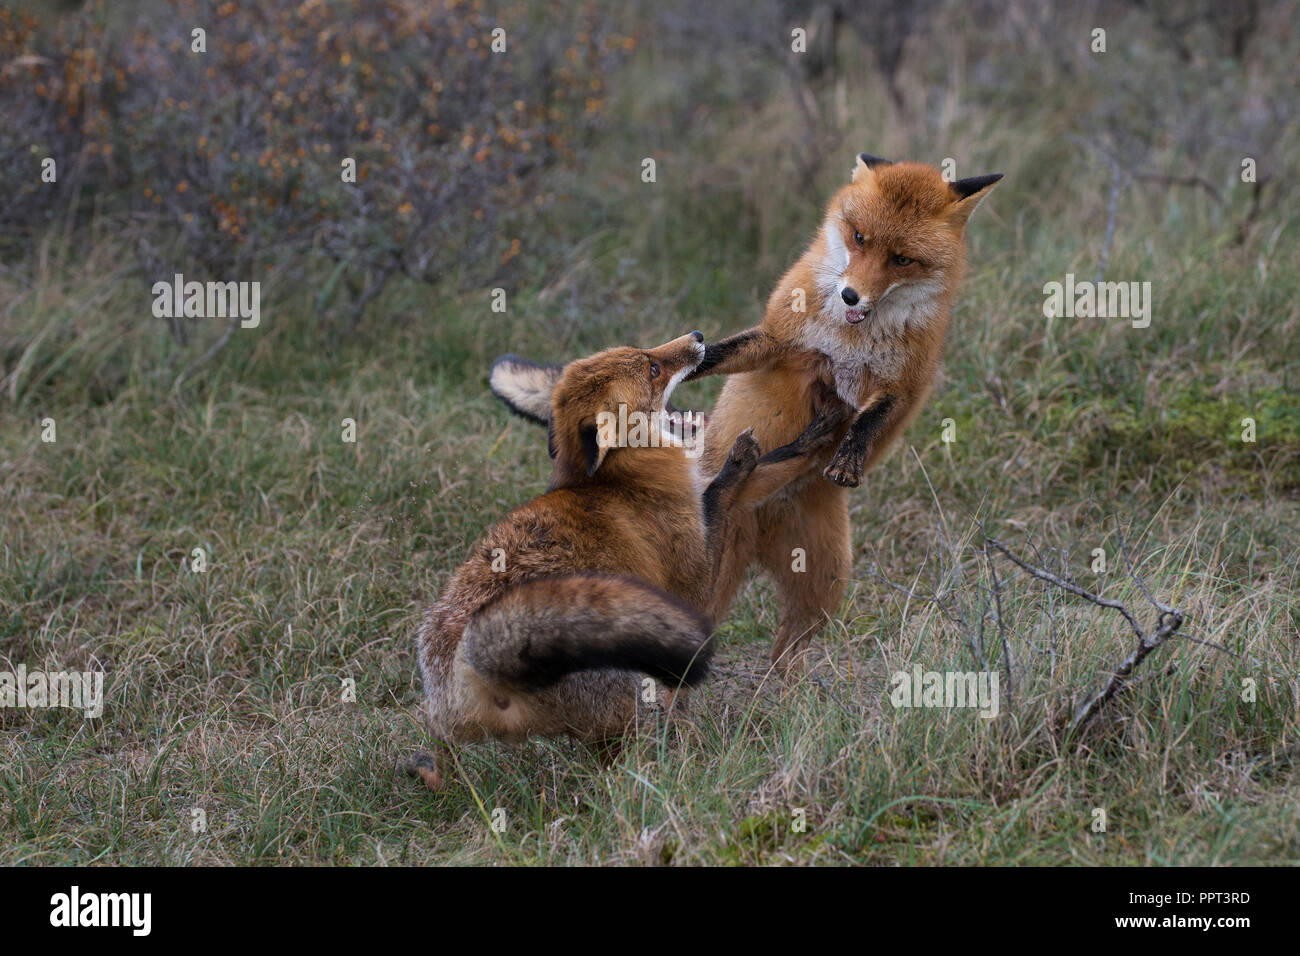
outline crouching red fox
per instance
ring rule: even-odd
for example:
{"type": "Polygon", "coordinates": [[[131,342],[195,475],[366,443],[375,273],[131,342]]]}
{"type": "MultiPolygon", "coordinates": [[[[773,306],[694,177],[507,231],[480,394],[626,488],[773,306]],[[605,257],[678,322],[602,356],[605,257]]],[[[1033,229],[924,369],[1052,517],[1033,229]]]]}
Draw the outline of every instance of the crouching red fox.
{"type": "Polygon", "coordinates": [[[597,747],[624,734],[637,717],[645,675],[673,687],[698,685],[708,671],[713,623],[707,611],[727,524],[805,468],[804,458],[830,441],[845,419],[840,404],[831,401],[796,440],[761,459],[752,434],[741,430],[712,480],[705,487],[685,446],[666,434],[653,443],[613,443],[600,426],[607,415],[661,417],[673,387],[698,367],[706,352],[698,331],[654,349],[615,348],[569,364],[550,391],[549,444],[555,465],[550,489],[487,530],[428,611],[416,639],[428,725],[440,745],[434,759],[422,758],[412,767],[433,790],[445,783],[449,746],[489,738],[516,740],[532,735],[570,735],[597,747]]]}

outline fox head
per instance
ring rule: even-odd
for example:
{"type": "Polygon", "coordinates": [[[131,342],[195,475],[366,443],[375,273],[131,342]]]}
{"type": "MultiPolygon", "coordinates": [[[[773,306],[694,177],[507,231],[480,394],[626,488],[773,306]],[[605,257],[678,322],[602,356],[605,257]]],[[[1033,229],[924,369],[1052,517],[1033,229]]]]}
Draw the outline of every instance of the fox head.
{"type": "Polygon", "coordinates": [[[822,301],[821,320],[831,322],[846,336],[855,327],[899,332],[911,321],[925,322],[952,293],[965,265],[963,233],[969,215],[1002,177],[1001,173],[947,182],[936,167],[920,163],[894,163],[862,152],[854,164],[851,182],[833,195],[814,252],[818,290],[822,301]]]}
{"type": "MultiPolygon", "coordinates": [[[[628,424],[627,432],[634,436],[625,443],[632,448],[643,442],[635,438],[634,428],[641,428],[644,439],[649,439],[648,428],[657,429],[673,388],[700,364],[705,352],[702,332],[695,331],[651,350],[628,347],[613,348],[567,364],[551,394],[548,444],[556,465],[553,486],[594,476],[609,461],[619,457],[620,437],[611,425],[621,420],[628,424]]],[[[672,444],[671,439],[659,441],[658,435],[653,444],[672,444]]]]}

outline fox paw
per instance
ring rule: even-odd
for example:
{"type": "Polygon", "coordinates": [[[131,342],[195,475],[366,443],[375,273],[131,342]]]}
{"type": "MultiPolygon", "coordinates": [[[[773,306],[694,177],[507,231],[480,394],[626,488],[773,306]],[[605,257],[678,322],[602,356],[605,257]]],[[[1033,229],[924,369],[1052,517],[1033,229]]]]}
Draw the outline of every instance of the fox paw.
{"type": "Polygon", "coordinates": [[[433,755],[425,752],[416,752],[399,765],[399,769],[408,776],[420,779],[429,790],[436,792],[440,791],[445,784],[445,779],[438,761],[433,755]]]}
{"type": "Polygon", "coordinates": [[[850,418],[848,406],[838,402],[838,405],[824,407],[800,436],[798,441],[805,452],[818,450],[828,444],[839,430],[850,418]]]}
{"type": "Polygon", "coordinates": [[[753,434],[752,429],[747,428],[738,435],[734,441],[727,458],[726,467],[733,468],[743,474],[749,473],[757,466],[760,455],[759,443],[753,434]]]}
{"type": "Polygon", "coordinates": [[[844,487],[856,487],[861,483],[863,471],[861,460],[854,460],[846,456],[837,455],[823,471],[823,476],[834,484],[844,487]]]}

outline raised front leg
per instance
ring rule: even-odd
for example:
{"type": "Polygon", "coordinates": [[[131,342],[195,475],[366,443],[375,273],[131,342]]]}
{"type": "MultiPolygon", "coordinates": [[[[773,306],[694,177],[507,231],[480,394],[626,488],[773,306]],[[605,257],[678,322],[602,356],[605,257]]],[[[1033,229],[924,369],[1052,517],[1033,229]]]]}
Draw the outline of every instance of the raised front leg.
{"type": "Polygon", "coordinates": [[[746,429],[737,436],[722,467],[706,488],[703,495],[703,516],[706,546],[711,559],[715,559],[720,551],[725,531],[727,515],[743,482],[750,476],[759,463],[759,445],[751,429],[746,429]]]}
{"type": "Polygon", "coordinates": [[[832,397],[816,407],[813,420],[796,439],[762,456],[753,471],[741,484],[731,505],[732,509],[753,507],[816,467],[809,457],[828,447],[852,417],[853,409],[837,398],[832,397]]]}
{"type": "Polygon", "coordinates": [[[769,367],[780,355],[782,350],[771,336],[759,326],[736,334],[707,345],[704,358],[698,367],[686,377],[688,381],[712,374],[731,374],[753,371],[769,367]]]}
{"type": "Polygon", "coordinates": [[[866,462],[873,442],[885,428],[892,415],[897,411],[899,403],[895,397],[882,392],[873,396],[860,412],[823,473],[826,478],[835,484],[845,487],[855,487],[860,484],[866,462]]]}
{"type": "Polygon", "coordinates": [[[730,530],[741,512],[747,512],[816,466],[809,458],[829,446],[851,417],[853,409],[832,396],[819,398],[812,421],[795,440],[760,457],[758,443],[748,428],[737,437],[721,470],[705,490],[703,501],[706,546],[716,582],[722,565],[723,551],[730,530]]]}
{"type": "Polygon", "coordinates": [[[703,498],[706,540],[714,541],[729,512],[734,509],[754,506],[806,472],[811,467],[807,457],[827,447],[852,415],[853,409],[833,396],[818,396],[812,421],[796,439],[760,457],[758,443],[749,428],[736,437],[722,468],[705,490],[703,498]]]}

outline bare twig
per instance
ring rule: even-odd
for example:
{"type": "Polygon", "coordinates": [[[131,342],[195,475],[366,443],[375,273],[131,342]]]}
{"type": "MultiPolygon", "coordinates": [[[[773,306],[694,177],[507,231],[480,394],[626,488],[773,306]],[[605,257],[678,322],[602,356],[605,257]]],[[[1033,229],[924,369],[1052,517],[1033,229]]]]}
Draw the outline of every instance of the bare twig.
{"type": "Polygon", "coordinates": [[[1171,613],[1175,609],[1155,599],[1137,571],[1129,553],[1126,540],[1121,529],[1119,529],[1119,543],[1121,554],[1124,559],[1130,575],[1149,602],[1158,610],[1163,613],[1171,613]]]}
{"type": "Polygon", "coordinates": [[[1081,730],[1111,698],[1124,686],[1133,672],[1150,653],[1176,632],[1183,620],[1182,613],[1175,611],[1161,614],[1156,631],[1149,635],[1143,635],[1139,632],[1139,645],[1129,654],[1112,675],[1103,689],[1077,711],[1068,728],[1071,733],[1081,730]]]}
{"type": "Polygon", "coordinates": [[[1186,186],[1200,189],[1204,191],[1219,205],[1223,204],[1224,198],[1218,189],[1202,177],[1193,175],[1187,176],[1177,176],[1165,174],[1138,172],[1131,175],[1135,180],[1175,186],[1186,186]]]}
{"type": "Polygon", "coordinates": [[[1001,598],[1001,588],[995,565],[988,550],[988,537],[980,528],[984,538],[984,554],[990,573],[993,598],[1006,673],[1005,679],[1009,706],[1013,706],[1014,700],[1013,667],[1013,657],[1004,622],[1001,598]]]}
{"type": "Polygon", "coordinates": [[[1087,725],[1096,715],[1129,681],[1132,674],[1145,658],[1178,630],[1184,620],[1182,612],[1156,601],[1138,577],[1128,556],[1126,546],[1120,544],[1131,574],[1148,599],[1161,611],[1155,630],[1150,633],[1145,632],[1134,615],[1124,604],[1095,594],[1044,569],[1030,565],[999,541],[986,535],[984,545],[993,547],[1030,575],[1101,606],[1117,610],[1127,621],[1138,639],[1138,645],[1118,666],[1101,689],[1077,710],[1066,728],[1067,734],[1075,734],[1087,725]]]}
{"type": "Polygon", "coordinates": [[[1239,224],[1234,241],[1235,246],[1244,244],[1260,212],[1263,191],[1268,182],[1268,178],[1260,178],[1255,181],[1252,189],[1250,206],[1245,216],[1239,224]]]}
{"type": "Polygon", "coordinates": [[[378,278],[373,281],[369,285],[357,299],[353,305],[347,327],[349,333],[355,330],[359,324],[369,303],[382,291],[399,266],[398,262],[394,262],[381,269],[378,278]]]}
{"type": "Polygon", "coordinates": [[[986,542],[1000,551],[1014,563],[1033,576],[1053,584],[1069,592],[1099,605],[1117,610],[1123,615],[1138,636],[1141,637],[1143,632],[1134,615],[1122,603],[1106,598],[1101,597],[1044,569],[1030,565],[996,539],[989,537],[986,542]]]}
{"type": "Polygon", "coordinates": [[[1125,177],[1117,160],[1112,156],[1108,156],[1112,177],[1111,187],[1108,205],[1106,229],[1097,269],[1095,281],[1099,283],[1103,280],[1108,265],[1115,229],[1119,197],[1124,183],[1125,177]]]}
{"type": "Polygon", "coordinates": [[[1223,646],[1185,633],[1180,633],[1178,636],[1182,639],[1220,652],[1241,659],[1242,655],[1223,646]]]}

